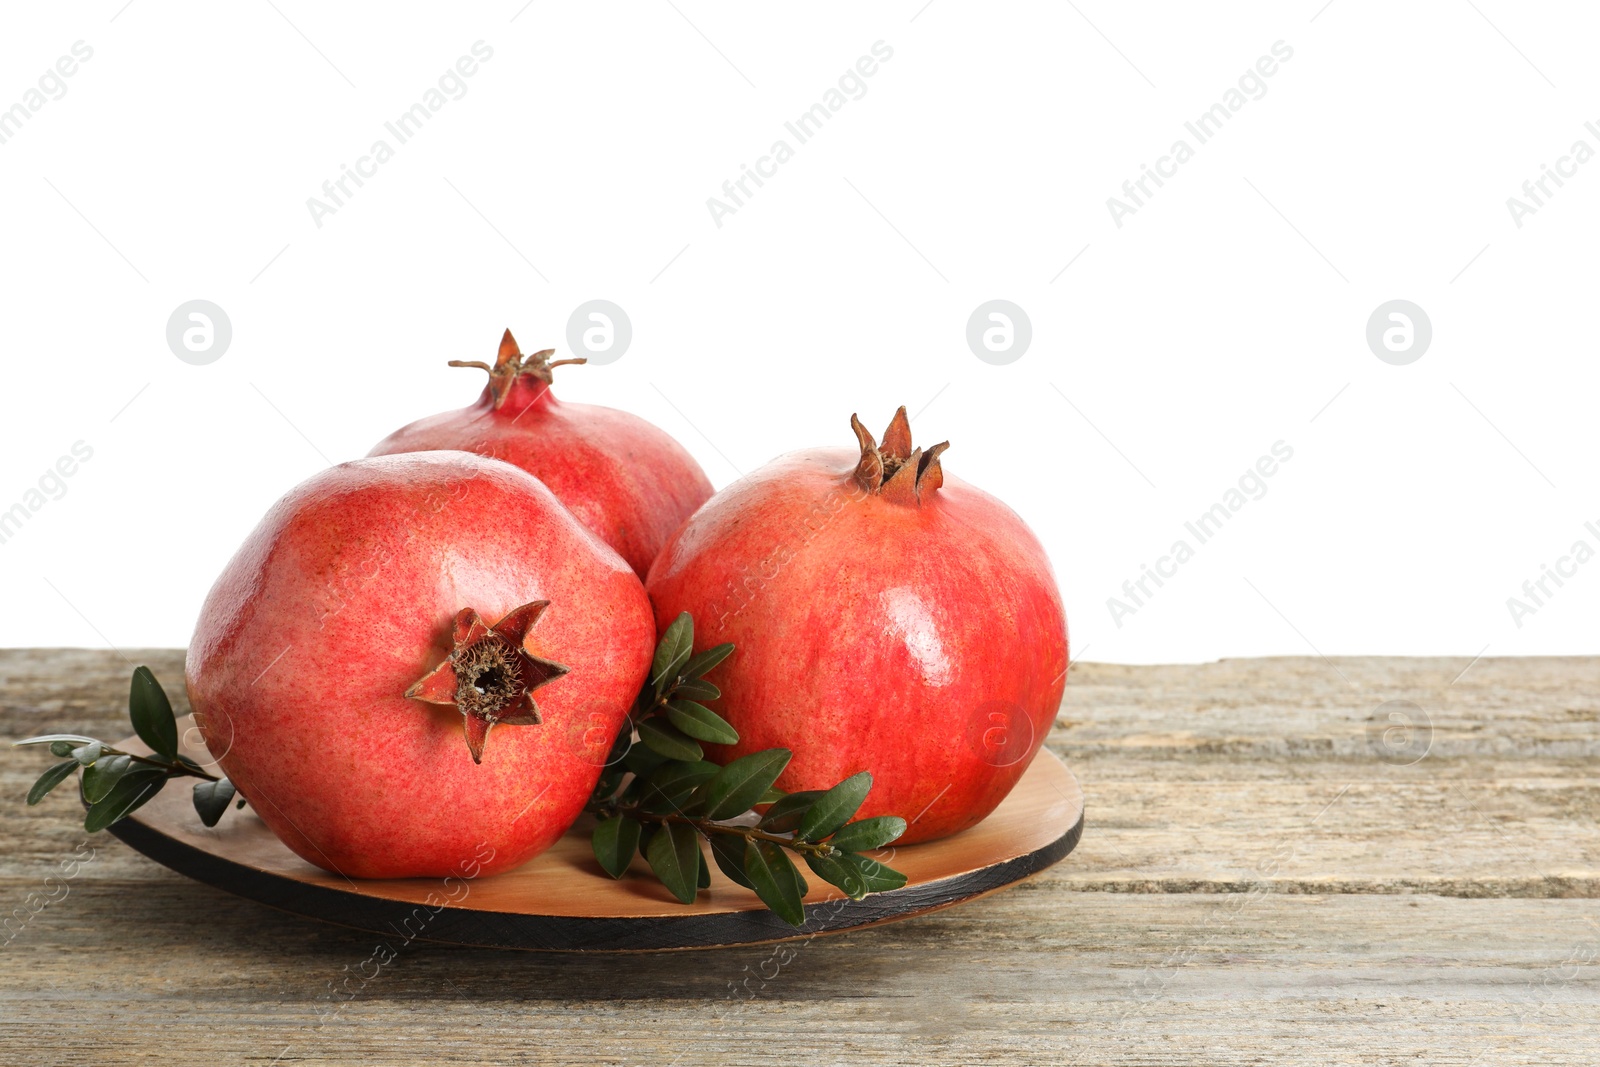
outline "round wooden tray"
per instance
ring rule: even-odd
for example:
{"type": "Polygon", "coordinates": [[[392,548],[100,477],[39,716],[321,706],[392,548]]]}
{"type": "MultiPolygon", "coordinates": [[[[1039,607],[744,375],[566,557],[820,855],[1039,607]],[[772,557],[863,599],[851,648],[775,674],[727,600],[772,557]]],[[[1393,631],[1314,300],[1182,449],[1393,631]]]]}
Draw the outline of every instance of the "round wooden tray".
{"type": "MultiPolygon", "coordinates": [[[[753,893],[731,882],[712,864],[710,885],[692,905],[680,904],[643,869],[614,881],[601,872],[588,846],[587,817],[546,852],[518,869],[468,883],[471,891],[443,893],[437,879],[353,881],[309,865],[284,846],[249,809],[228,811],[217,828],[204,828],[193,809],[188,789],[177,783],[109,830],[140,853],[191,878],[282,910],[377,934],[393,943],[419,940],[461,945],[529,950],[630,951],[701,948],[782,940],[858,928],[922,914],[1002,889],[1064,858],[1078,842],[1083,826],[1083,796],[1077,780],[1057,757],[1042,749],[1007,799],[981,824],[952,838],[878,852],[877,857],[908,876],[906,887],[853,901],[807,871],[806,925],[793,928],[763,907],[753,893]],[[447,895],[458,903],[429,907],[430,893],[435,905],[447,895]]],[[[186,754],[207,765],[211,758],[203,749],[186,746],[186,754]]],[[[124,751],[146,752],[136,738],[120,743],[124,751]]],[[[186,718],[178,723],[186,739],[199,737],[186,718]]]]}

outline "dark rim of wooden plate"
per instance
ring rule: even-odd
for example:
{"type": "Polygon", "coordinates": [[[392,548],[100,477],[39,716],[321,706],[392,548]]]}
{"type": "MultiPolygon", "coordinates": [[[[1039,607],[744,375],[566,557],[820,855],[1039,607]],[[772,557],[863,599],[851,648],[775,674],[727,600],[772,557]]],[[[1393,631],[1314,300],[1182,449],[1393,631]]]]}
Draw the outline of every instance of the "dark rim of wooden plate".
{"type": "MultiPolygon", "coordinates": [[[[853,900],[841,897],[805,905],[806,924],[795,928],[760,906],[746,911],[622,917],[538,915],[444,906],[434,909],[418,903],[384,898],[306,882],[229,859],[175,838],[135,816],[112,825],[110,832],[134,849],[174,871],[234,894],[293,914],[388,937],[461,946],[539,951],[633,952],[711,948],[787,940],[866,927],[933,911],[1005,888],[1061,860],[1075,848],[1085,826],[1081,807],[1076,822],[1058,837],[1037,849],[976,869],[853,900]],[[420,932],[407,932],[412,923],[420,932]]],[[[1046,750],[1040,758],[1056,758],[1046,750]]]]}

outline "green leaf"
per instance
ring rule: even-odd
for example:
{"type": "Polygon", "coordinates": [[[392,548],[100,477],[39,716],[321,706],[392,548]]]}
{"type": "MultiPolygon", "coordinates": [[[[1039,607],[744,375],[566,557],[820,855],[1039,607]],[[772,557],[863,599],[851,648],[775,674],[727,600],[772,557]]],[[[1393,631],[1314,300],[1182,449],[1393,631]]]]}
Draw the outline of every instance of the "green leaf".
{"type": "Polygon", "coordinates": [[[697,878],[697,889],[709,889],[710,885],[710,881],[709,868],[703,852],[697,848],[697,853],[699,860],[697,878]]]}
{"type": "Polygon", "coordinates": [[[85,831],[96,832],[122,819],[152,798],[164,785],[167,779],[165,772],[154,768],[139,768],[121,776],[106,797],[88,809],[85,819],[85,831]]]}
{"type": "Polygon", "coordinates": [[[835,857],[855,867],[864,879],[866,892],[871,893],[899,889],[907,884],[907,876],[870,857],[853,853],[845,853],[835,857]]]}
{"type": "Polygon", "coordinates": [[[685,665],[681,673],[685,678],[698,679],[718,665],[732,653],[735,647],[733,643],[723,643],[706,650],[692,657],[685,665]]]}
{"type": "Polygon", "coordinates": [[[659,754],[672,760],[697,761],[704,757],[700,745],[671,725],[658,719],[646,719],[639,724],[640,737],[643,744],[659,754]]]}
{"type": "Polygon", "coordinates": [[[705,787],[704,810],[707,816],[714,820],[727,819],[744,813],[756,804],[785,768],[793,756],[789,749],[776,748],[765,750],[737,759],[730,763],[705,787]]]}
{"type": "Polygon", "coordinates": [[[769,786],[756,801],[756,805],[769,805],[781,799],[788,794],[785,790],[780,789],[775,786],[769,786]]]}
{"type": "Polygon", "coordinates": [[[671,723],[689,737],[709,743],[729,745],[737,743],[739,736],[736,730],[715,712],[694,701],[674,699],[668,703],[667,716],[671,723]]]}
{"type": "Polygon", "coordinates": [[[847,853],[830,856],[807,853],[804,858],[811,870],[830,884],[842,890],[853,899],[860,899],[867,894],[866,881],[857,868],[846,860],[847,853]]]}
{"type": "Polygon", "coordinates": [[[717,686],[702,680],[692,679],[680,683],[672,691],[673,697],[705,701],[717,699],[721,696],[721,691],[717,686]]]}
{"type": "Polygon", "coordinates": [[[874,780],[870,772],[862,771],[845,779],[825,792],[811,807],[795,834],[799,840],[818,841],[837,831],[853,817],[866,798],[874,780]]]}
{"type": "Polygon", "coordinates": [[[97,803],[107,797],[120,779],[129,772],[132,766],[132,758],[126,754],[102,758],[83,770],[81,785],[83,798],[91,804],[97,803]]]}
{"type": "Polygon", "coordinates": [[[748,889],[754,888],[744,870],[745,856],[748,843],[748,839],[742,836],[713,833],[709,837],[712,855],[720,870],[731,880],[748,889]]]}
{"type": "Polygon", "coordinates": [[[79,765],[76,760],[69,760],[56,764],[41,775],[27,793],[27,805],[36,805],[52,790],[69,776],[79,765]]]}
{"type": "Polygon", "coordinates": [[[772,842],[750,841],[746,851],[744,870],[751,886],[761,900],[783,920],[794,926],[802,926],[805,921],[803,898],[806,889],[804,881],[785,851],[772,842]]]}
{"type": "Polygon", "coordinates": [[[841,889],[854,899],[860,899],[870,893],[902,888],[907,880],[904,875],[868,857],[852,853],[842,853],[831,856],[806,855],[806,861],[812,870],[831,884],[841,889]]]}
{"type": "Polygon", "coordinates": [[[682,612],[663,632],[654,654],[650,681],[659,695],[667,682],[679,676],[690,657],[693,641],[693,621],[689,612],[682,612]]]}
{"type": "Polygon", "coordinates": [[[683,903],[693,903],[696,895],[700,858],[697,832],[692,826],[682,823],[666,823],[659,827],[650,840],[646,850],[646,858],[657,876],[673,895],[683,903]]]}
{"type": "Polygon", "coordinates": [[[775,833],[783,833],[797,829],[813,802],[823,795],[823,790],[807,790],[787,794],[774,801],[764,815],[759,825],[761,829],[775,833]]]}
{"type": "Polygon", "coordinates": [[[175,756],[178,748],[178,736],[174,714],[167,696],[151,671],[146,666],[139,666],[133,673],[130,685],[129,714],[136,733],[155,753],[169,757],[175,756]]]}
{"type": "Polygon", "coordinates": [[[648,810],[663,813],[687,814],[690,798],[699,787],[714,778],[722,769],[716,764],[704,760],[691,762],[683,761],[668,762],[649,776],[641,793],[641,801],[648,810]]]}
{"type": "Polygon", "coordinates": [[[614,879],[620,878],[627,869],[639,845],[642,826],[637,820],[625,817],[615,817],[603,820],[597,825],[592,835],[591,844],[594,854],[602,869],[614,879]]]}
{"type": "Polygon", "coordinates": [[[75,746],[72,742],[63,740],[57,740],[50,743],[50,749],[52,754],[58,757],[66,757],[70,756],[75,746]]]}
{"type": "Polygon", "coordinates": [[[846,825],[829,839],[828,843],[836,849],[845,852],[856,852],[879,848],[895,840],[905,832],[907,824],[904,819],[897,816],[880,816],[861,820],[846,825]]]}
{"type": "Polygon", "coordinates": [[[71,755],[82,765],[87,767],[95,762],[101,755],[105,747],[103,743],[97,740],[93,740],[88,743],[72,750],[71,755]]]}
{"type": "Polygon", "coordinates": [[[628,751],[622,762],[626,769],[640,776],[648,775],[669,761],[669,757],[658,752],[644,744],[635,744],[628,751]]]}
{"type": "Polygon", "coordinates": [[[193,805],[203,824],[208,827],[215,827],[236,795],[236,788],[228,778],[224,777],[214,781],[203,781],[195,784],[193,788],[193,805]]]}
{"type": "Polygon", "coordinates": [[[95,742],[95,739],[81,735],[56,733],[56,734],[38,735],[12,742],[13,747],[41,744],[60,742],[70,742],[75,745],[83,745],[95,742]]]}

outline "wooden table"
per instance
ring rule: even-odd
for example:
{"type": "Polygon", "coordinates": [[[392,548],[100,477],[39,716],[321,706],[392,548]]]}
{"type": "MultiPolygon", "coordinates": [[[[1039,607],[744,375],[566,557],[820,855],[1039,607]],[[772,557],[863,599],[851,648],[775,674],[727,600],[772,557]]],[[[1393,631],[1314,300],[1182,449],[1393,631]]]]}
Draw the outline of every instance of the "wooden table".
{"type": "MultiPolygon", "coordinates": [[[[517,954],[413,944],[338,1010],[329,992],[371,956],[373,938],[278,913],[178,877],[102,834],[85,837],[71,790],[28,809],[21,797],[48,760],[36,751],[0,750],[0,913],[48,899],[0,950],[0,1064],[779,1064],[1584,1064],[1600,1062],[1600,786],[1592,770],[1600,739],[1600,659],[1291,659],[1172,667],[1076,666],[1050,745],[1073,765],[1087,792],[1087,829],[1076,853],[1032,882],[952,910],[866,931],[777,946],[626,957],[517,954]],[[64,880],[62,863],[88,857],[64,880]]],[[[68,731],[122,737],[129,665],[117,652],[0,651],[0,735],[68,731]]],[[[128,652],[179,693],[180,651],[128,652]]]]}

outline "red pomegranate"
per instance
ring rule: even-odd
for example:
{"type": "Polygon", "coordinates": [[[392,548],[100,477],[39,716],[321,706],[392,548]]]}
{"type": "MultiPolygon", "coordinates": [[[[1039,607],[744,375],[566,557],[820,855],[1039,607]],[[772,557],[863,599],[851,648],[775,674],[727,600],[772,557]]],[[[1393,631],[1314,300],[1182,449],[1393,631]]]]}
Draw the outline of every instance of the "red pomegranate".
{"type": "Polygon", "coordinates": [[[859,450],[816,448],[781,457],[719,493],[684,524],[661,552],[647,580],[659,627],[691,611],[698,644],[735,643],[736,651],[720,669],[718,711],[740,732],[740,742],[717,754],[730,757],[781,745],[795,754],[778,785],[790,791],[828,787],[856,771],[871,770],[875,784],[860,815],[899,814],[912,823],[899,844],[934,839],[971,827],[994,809],[1018,780],[1055,719],[1068,667],[1068,639],[1062,604],[1044,549],[1020,518],[995,498],[941,471],[945,444],[914,450],[904,408],[899,409],[880,446],[853,416],[859,450]]]}
{"type": "Polygon", "coordinates": [[[559,402],[550,388],[554,366],[585,363],[584,358],[549,361],[554,349],[523,356],[509,329],[505,331],[494,366],[478,361],[450,361],[450,365],[481,368],[489,373],[488,383],[475,405],[412,422],[380,442],[369,455],[457,449],[500,458],[537,476],[586,525],[617,551],[643,579],[656,554],[677,526],[712,495],[712,487],[696,461],[667,433],[637,416],[607,407],[559,402]]]}
{"type": "Polygon", "coordinates": [[[445,876],[499,871],[517,865],[550,845],[578,816],[651,662],[654,628],[644,589],[623,560],[576,520],[537,479],[510,465],[460,451],[368,458],[332,467],[301,484],[276,504],[231,560],[206,599],[187,657],[188,695],[206,744],[259,816],[291,849],[313,864],[350,877],[445,876]]]}

